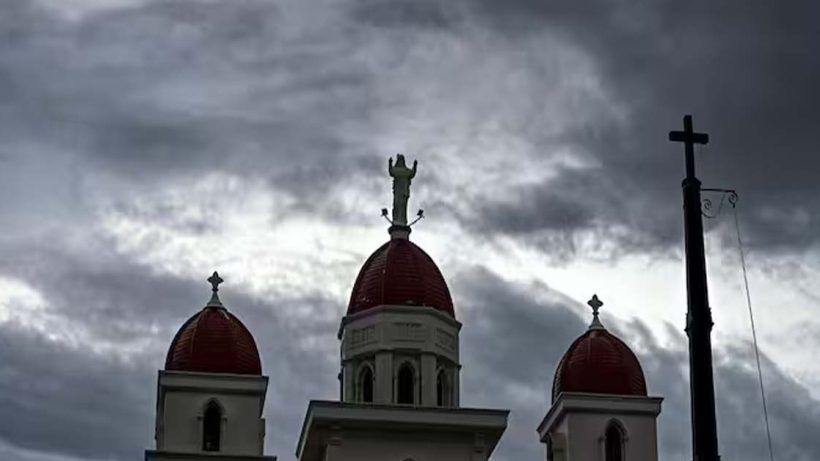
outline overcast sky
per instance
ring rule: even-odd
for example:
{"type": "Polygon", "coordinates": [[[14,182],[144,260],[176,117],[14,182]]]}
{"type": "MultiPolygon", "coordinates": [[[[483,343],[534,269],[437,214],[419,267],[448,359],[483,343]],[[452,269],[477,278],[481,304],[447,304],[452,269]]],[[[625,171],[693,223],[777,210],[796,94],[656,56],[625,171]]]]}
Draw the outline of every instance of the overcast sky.
{"type": "MultiPolygon", "coordinates": [[[[0,337],[0,459],[31,461],[135,460],[153,445],[156,374],[175,331],[209,299],[208,274],[217,269],[225,279],[221,300],[254,332],[269,377],[266,453],[291,461],[308,400],[337,398],[338,342],[335,335],[359,267],[388,237],[378,210],[391,204],[387,157],[399,153],[420,161],[409,208],[426,210],[411,237],[436,260],[449,283],[462,327],[462,405],[511,409],[510,424],[493,458],[499,461],[543,460],[535,429],[548,408],[554,367],[570,342],[584,331],[591,317],[584,303],[595,292],[603,299],[602,322],[637,351],[652,395],[665,397],[659,423],[661,460],[690,460],[690,446],[680,183],[683,173],[682,147],[665,140],[687,112],[712,141],[696,153],[703,186],[735,188],[761,348],[776,460],[820,460],[820,374],[816,280],[820,273],[818,156],[820,5],[808,0],[640,1],[442,0],[0,0],[0,337]]],[[[706,222],[720,444],[723,459],[765,460],[767,451],[732,209],[724,206],[720,217],[706,222]]]]}

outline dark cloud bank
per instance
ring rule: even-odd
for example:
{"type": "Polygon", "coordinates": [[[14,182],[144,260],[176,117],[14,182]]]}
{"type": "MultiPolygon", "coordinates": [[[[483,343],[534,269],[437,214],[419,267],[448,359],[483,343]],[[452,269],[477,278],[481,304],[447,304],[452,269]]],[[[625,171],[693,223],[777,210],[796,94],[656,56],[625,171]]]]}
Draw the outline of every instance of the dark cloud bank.
{"type": "MultiPolygon", "coordinates": [[[[820,124],[814,109],[820,66],[812,54],[819,37],[812,21],[820,12],[815,2],[686,2],[547,2],[538,0],[486,1],[368,1],[321,3],[322,16],[290,4],[260,1],[218,2],[159,1],[91,14],[78,21],[66,21],[31,1],[6,0],[0,24],[0,90],[5,103],[0,111],[0,151],[10,155],[23,150],[79,155],[92,166],[151,181],[217,169],[268,177],[274,188],[305,199],[307,208],[329,192],[328,185],[356,180],[383,168],[362,140],[377,126],[373,110],[385,101],[370,91],[387,59],[367,55],[364,46],[378,36],[400,61],[416,38],[455,36],[469,44],[477,27],[496,34],[489,40],[510,45],[543,37],[558,37],[590,56],[606,94],[621,106],[622,118],[595,118],[595,125],[575,124],[555,139],[540,133],[537,120],[504,120],[536,146],[566,145],[597,160],[599,167],[564,172],[551,182],[514,189],[514,195],[458,214],[472,230],[493,235],[501,232],[544,247],[557,237],[590,231],[600,239],[613,239],[624,252],[666,248],[680,241],[679,184],[682,173],[681,147],[666,142],[666,131],[679,128],[682,113],[694,113],[696,126],[710,131],[713,141],[700,156],[702,178],[707,186],[738,188],[742,196],[742,215],[752,245],[772,249],[804,248],[817,242],[814,126],[820,124]]],[[[548,62],[533,52],[531,69],[510,69],[538,74],[548,62]]],[[[414,85],[414,75],[398,75],[408,85],[414,85]]]]}
{"type": "MultiPolygon", "coordinates": [[[[130,359],[63,345],[14,322],[0,327],[0,405],[15,416],[0,424],[0,439],[16,447],[86,459],[137,459],[152,442],[156,371],[162,365],[165,350],[176,329],[207,295],[207,286],[166,277],[163,283],[152,284],[150,303],[126,283],[120,295],[110,301],[122,312],[140,312],[128,321],[134,331],[150,332],[150,325],[163,325],[158,332],[142,334],[152,338],[152,347],[130,359]]],[[[555,364],[573,339],[587,328],[584,309],[542,283],[525,285],[508,282],[485,268],[476,267],[454,276],[452,282],[464,328],[462,337],[464,406],[512,408],[511,424],[495,458],[502,460],[541,459],[542,451],[534,430],[548,407],[548,394],[555,364]]],[[[318,312],[343,312],[343,300],[328,300],[321,297],[260,302],[226,288],[223,299],[253,330],[262,351],[265,372],[271,376],[267,405],[268,451],[289,460],[306,403],[311,398],[336,398],[337,344],[334,323],[296,324],[286,314],[290,308],[308,306],[318,312]]],[[[659,425],[662,459],[688,459],[688,401],[686,339],[675,327],[668,327],[674,339],[672,345],[663,345],[641,320],[617,321],[606,314],[605,323],[635,349],[643,363],[651,394],[666,397],[659,425]]],[[[754,459],[766,448],[755,372],[749,344],[738,344],[716,350],[716,378],[722,455],[727,459],[754,459]]],[[[803,387],[763,356],[776,454],[784,459],[811,460],[820,456],[820,448],[814,436],[820,428],[820,403],[803,387]]],[[[62,277],[74,290],[63,291],[65,300],[52,299],[57,314],[87,319],[93,328],[118,327],[116,322],[99,315],[98,306],[84,302],[90,295],[85,287],[99,279],[99,274],[67,267],[62,277]]],[[[108,268],[111,278],[135,281],[135,286],[148,279],[146,267],[108,268]]],[[[34,282],[46,269],[26,270],[34,282]]],[[[40,285],[47,293],[60,290],[40,285]]]]}
{"type": "MultiPolygon", "coordinates": [[[[588,315],[579,316],[585,309],[541,284],[523,286],[506,281],[485,269],[478,268],[460,275],[454,284],[461,297],[461,318],[465,325],[462,338],[464,405],[512,408],[510,425],[497,454],[498,459],[516,460],[541,459],[544,449],[536,443],[535,429],[547,410],[554,369],[569,344],[586,329],[588,315]],[[533,293],[545,296],[547,300],[533,300],[533,293]],[[540,396],[538,401],[529,400],[533,395],[540,396]]],[[[624,322],[605,315],[601,318],[607,327],[626,341],[638,354],[647,379],[650,394],[665,397],[659,422],[660,460],[690,459],[688,365],[687,340],[679,327],[668,325],[668,332],[675,339],[670,345],[660,344],[655,334],[639,318],[624,322]]],[[[761,454],[767,452],[759,390],[751,345],[744,343],[717,349],[715,353],[715,370],[721,456],[725,459],[762,459],[761,454]]],[[[820,456],[820,445],[814,436],[820,428],[820,403],[809,395],[808,390],[783,372],[764,355],[763,366],[775,453],[778,459],[812,460],[820,456]]]]}
{"type": "MultiPolygon", "coordinates": [[[[0,407],[14,417],[0,419],[0,453],[10,447],[42,453],[85,459],[139,459],[152,438],[156,372],[175,329],[205,301],[207,287],[154,273],[150,268],[128,260],[92,232],[84,236],[86,251],[68,251],[54,227],[91,227],[95,218],[74,188],[58,189],[46,199],[35,194],[40,185],[56,188],[74,168],[86,176],[114,175],[131,192],[214,171],[266,178],[277,191],[307,198],[324,197],[334,182],[355,182],[384,168],[358,139],[371,135],[374,68],[355,52],[377,36],[401,55],[404,36],[387,35],[396,28],[411,34],[469,34],[474,26],[494,32],[496,40],[512,44],[544,34],[560,36],[592,57],[607,92],[627,109],[625,118],[572,129],[558,140],[594,157],[601,167],[563,172],[552,183],[516,188],[512,196],[469,209],[450,204],[465,227],[489,236],[509,235],[542,247],[558,241],[571,256],[574,235],[588,231],[626,251],[666,250],[680,241],[678,182],[682,171],[681,148],[665,142],[667,130],[678,128],[682,113],[695,113],[695,124],[711,132],[713,143],[699,156],[705,185],[736,187],[742,194],[743,218],[755,246],[775,251],[799,251],[817,244],[814,126],[820,125],[815,108],[820,62],[811,55],[819,38],[815,2],[652,2],[428,1],[369,1],[336,3],[343,21],[306,13],[293,5],[248,0],[229,2],[159,2],[103,11],[71,22],[26,0],[3,0],[0,29],[0,177],[8,197],[0,206],[0,222],[8,232],[0,238],[0,275],[22,279],[45,296],[51,315],[95,341],[141,345],[138,352],[126,356],[53,340],[30,326],[11,321],[0,326],[0,407]],[[37,178],[26,176],[25,162],[40,163],[37,178]],[[163,104],[163,92],[174,96],[173,104],[163,104]]],[[[499,460],[543,459],[534,430],[547,408],[552,370],[569,342],[586,328],[581,308],[543,285],[521,286],[504,281],[488,269],[475,268],[451,278],[465,332],[462,336],[464,404],[512,408],[511,426],[496,455],[499,460]]],[[[334,322],[294,323],[289,308],[342,313],[344,301],[324,297],[260,300],[226,289],[225,303],[252,328],[272,379],[268,396],[268,451],[290,459],[307,399],[336,396],[337,347],[334,322]]],[[[606,322],[639,352],[652,393],[666,397],[660,423],[662,459],[689,459],[685,337],[675,332],[673,345],[661,344],[641,320],[606,322]]],[[[721,446],[723,459],[759,459],[766,445],[749,345],[738,344],[715,351],[721,446]]],[[[820,460],[820,403],[767,358],[764,362],[776,456],[791,460],[820,460]]],[[[549,145],[535,127],[525,127],[535,145],[549,145]]]]}
{"type": "Polygon", "coordinates": [[[481,228],[526,237],[560,225],[568,230],[593,229],[605,236],[612,225],[624,225],[630,230],[623,243],[646,249],[680,242],[679,194],[677,186],[683,174],[682,146],[667,143],[666,132],[680,127],[683,113],[695,114],[695,127],[710,131],[712,143],[698,155],[700,175],[706,187],[731,187],[740,191],[743,223],[756,247],[781,250],[815,245],[817,234],[817,182],[813,172],[818,164],[813,134],[820,121],[813,103],[819,94],[815,82],[820,76],[820,61],[812,57],[820,32],[811,23],[820,12],[816,2],[801,1],[776,4],[761,2],[681,2],[664,1],[618,2],[597,1],[564,3],[533,0],[517,0],[506,2],[480,1],[475,15],[508,40],[549,31],[563,36],[592,55],[608,92],[626,105],[627,119],[580,129],[567,135],[570,141],[602,162],[600,168],[562,176],[555,182],[521,189],[519,201],[506,206],[488,205],[480,216],[481,228]],[[534,207],[550,209],[546,216],[532,211],[534,207]]]}
{"type": "MultiPolygon", "coordinates": [[[[0,266],[1,273],[13,273],[45,295],[49,314],[61,320],[66,329],[78,328],[96,342],[117,342],[126,349],[136,346],[137,352],[124,355],[108,351],[95,352],[93,342],[70,346],[16,320],[0,325],[0,406],[16,418],[4,418],[0,428],[0,440],[21,448],[88,459],[140,459],[142,450],[152,445],[156,389],[156,370],[163,366],[166,350],[177,328],[206,302],[210,292],[206,283],[153,275],[150,267],[128,264],[100,253],[94,262],[58,252],[30,249],[28,256],[0,266]]],[[[269,445],[287,457],[291,450],[307,399],[334,397],[337,350],[335,346],[336,324],[322,321],[326,313],[340,308],[320,294],[293,299],[257,300],[225,286],[222,301],[252,329],[263,357],[265,371],[272,376],[268,396],[269,445]],[[315,313],[313,322],[295,322],[288,312],[294,309],[315,313]]]]}

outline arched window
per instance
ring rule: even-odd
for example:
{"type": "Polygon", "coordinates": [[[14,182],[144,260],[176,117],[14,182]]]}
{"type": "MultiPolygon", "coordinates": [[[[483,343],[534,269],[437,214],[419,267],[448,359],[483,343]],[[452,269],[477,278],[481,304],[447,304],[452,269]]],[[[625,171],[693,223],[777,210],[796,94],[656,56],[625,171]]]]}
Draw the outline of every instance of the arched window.
{"type": "Polygon", "coordinates": [[[374,379],[373,372],[370,366],[364,365],[359,374],[359,390],[360,388],[359,400],[362,402],[372,403],[374,399],[374,379]]]}
{"type": "Polygon", "coordinates": [[[402,404],[415,404],[415,374],[412,365],[408,363],[403,363],[399,369],[397,377],[397,403],[402,404]]]}
{"type": "Polygon", "coordinates": [[[605,461],[624,461],[623,452],[623,431],[615,421],[609,423],[605,433],[605,461]]]}
{"type": "Polygon", "coordinates": [[[216,401],[210,401],[208,404],[204,413],[203,424],[203,445],[202,447],[203,451],[220,451],[221,422],[222,420],[222,410],[216,401]]]}
{"type": "Polygon", "coordinates": [[[443,369],[438,372],[436,383],[437,395],[437,406],[450,406],[450,390],[448,385],[447,378],[445,371],[443,369]]]}

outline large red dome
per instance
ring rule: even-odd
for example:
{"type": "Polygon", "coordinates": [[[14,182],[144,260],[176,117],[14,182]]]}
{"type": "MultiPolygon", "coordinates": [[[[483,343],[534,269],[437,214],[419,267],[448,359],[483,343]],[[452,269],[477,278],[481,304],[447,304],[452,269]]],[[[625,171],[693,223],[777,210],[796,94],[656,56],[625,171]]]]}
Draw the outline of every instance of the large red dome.
{"type": "Polygon", "coordinates": [[[627,345],[602,327],[592,327],[585,333],[574,341],[562,358],[556,370],[553,385],[552,396],[553,402],[561,392],[575,392],[646,396],[647,392],[644,374],[637,358],[627,345]]]}
{"type": "Polygon", "coordinates": [[[405,238],[393,238],[375,251],[366,261],[360,271],[353,288],[350,299],[347,314],[351,315],[379,305],[399,305],[430,306],[455,318],[453,304],[449,290],[441,273],[431,257],[420,248],[405,238]]]}
{"type": "Polygon", "coordinates": [[[214,304],[213,300],[206,307],[187,320],[178,331],[167,353],[165,370],[254,375],[261,375],[261,362],[254,338],[244,325],[232,314],[219,304],[214,304]]]}

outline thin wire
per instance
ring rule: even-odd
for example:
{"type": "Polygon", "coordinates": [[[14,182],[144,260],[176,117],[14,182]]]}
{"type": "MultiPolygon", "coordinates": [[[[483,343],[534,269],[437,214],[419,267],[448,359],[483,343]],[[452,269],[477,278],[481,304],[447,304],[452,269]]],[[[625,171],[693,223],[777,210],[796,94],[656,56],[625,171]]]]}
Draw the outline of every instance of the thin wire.
{"type": "Polygon", "coordinates": [[[747,271],[738,218],[737,208],[733,206],[734,210],[734,219],[736,228],[738,247],[741,263],[747,304],[751,326],[755,356],[759,380],[764,417],[768,446],[770,461],[774,461],[772,442],[764,385],[758,345],[755,325],[749,287],[747,271]]]}

